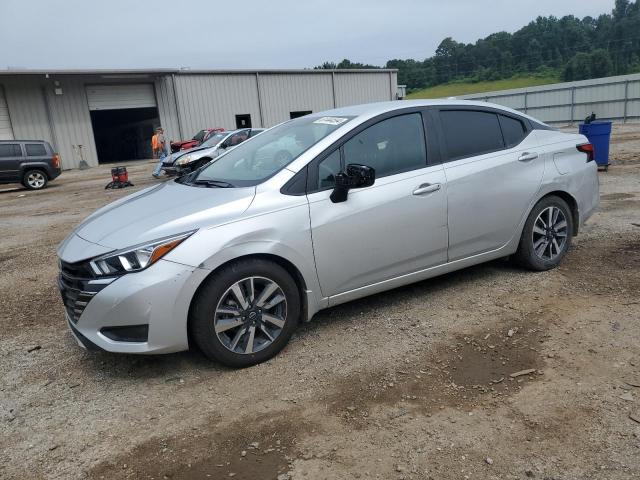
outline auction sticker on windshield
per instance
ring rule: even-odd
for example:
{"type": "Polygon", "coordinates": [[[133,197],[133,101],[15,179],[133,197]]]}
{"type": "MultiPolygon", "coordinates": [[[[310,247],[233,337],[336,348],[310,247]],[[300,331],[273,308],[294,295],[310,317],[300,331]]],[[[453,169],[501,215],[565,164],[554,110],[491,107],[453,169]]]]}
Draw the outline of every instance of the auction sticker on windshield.
{"type": "Polygon", "coordinates": [[[313,123],[317,124],[338,125],[342,124],[348,120],[348,118],[338,117],[323,117],[319,119],[313,122],[313,123]]]}

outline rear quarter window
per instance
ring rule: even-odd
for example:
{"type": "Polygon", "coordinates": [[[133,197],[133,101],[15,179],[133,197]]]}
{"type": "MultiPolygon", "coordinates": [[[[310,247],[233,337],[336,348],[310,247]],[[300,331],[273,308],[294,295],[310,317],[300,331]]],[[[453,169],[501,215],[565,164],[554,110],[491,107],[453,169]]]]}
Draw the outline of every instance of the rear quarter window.
{"type": "Polygon", "coordinates": [[[511,148],[519,144],[526,137],[527,133],[526,127],[522,121],[518,119],[502,115],[498,115],[506,147],[511,148]]]}
{"type": "Polygon", "coordinates": [[[449,161],[485,154],[505,148],[502,134],[497,114],[490,112],[463,110],[442,110],[440,115],[449,161]]]}
{"type": "Polygon", "coordinates": [[[27,144],[25,145],[26,149],[26,152],[27,156],[44,156],[47,154],[45,146],[41,144],[27,144]]]}

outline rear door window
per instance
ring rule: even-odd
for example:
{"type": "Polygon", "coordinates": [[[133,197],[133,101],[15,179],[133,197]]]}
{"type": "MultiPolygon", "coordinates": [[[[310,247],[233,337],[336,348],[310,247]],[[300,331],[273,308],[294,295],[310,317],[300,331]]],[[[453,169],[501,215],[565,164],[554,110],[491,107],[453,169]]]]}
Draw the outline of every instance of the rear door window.
{"type": "Polygon", "coordinates": [[[497,114],[489,112],[465,110],[442,110],[440,114],[449,161],[480,155],[503,149],[505,146],[497,114]]]}
{"type": "Polygon", "coordinates": [[[0,158],[17,157],[22,155],[21,150],[19,144],[0,144],[0,158]]]}
{"type": "Polygon", "coordinates": [[[505,143],[507,148],[511,148],[519,144],[527,135],[527,131],[524,124],[521,120],[503,115],[498,115],[505,143]]]}
{"type": "Polygon", "coordinates": [[[44,145],[40,144],[25,144],[27,156],[45,156],[46,154],[46,150],[44,145]]]}

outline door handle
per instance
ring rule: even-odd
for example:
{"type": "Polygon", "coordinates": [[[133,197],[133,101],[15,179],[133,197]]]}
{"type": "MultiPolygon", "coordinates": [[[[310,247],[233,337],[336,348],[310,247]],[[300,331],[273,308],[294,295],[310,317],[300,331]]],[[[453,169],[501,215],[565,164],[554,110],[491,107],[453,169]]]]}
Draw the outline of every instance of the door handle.
{"type": "Polygon", "coordinates": [[[518,157],[518,161],[522,162],[526,162],[534,160],[538,158],[538,154],[534,152],[524,152],[518,157]]]}
{"type": "Polygon", "coordinates": [[[420,185],[413,191],[413,195],[418,195],[416,196],[432,193],[437,191],[441,189],[441,184],[438,183],[434,184],[425,183],[420,185]]]}

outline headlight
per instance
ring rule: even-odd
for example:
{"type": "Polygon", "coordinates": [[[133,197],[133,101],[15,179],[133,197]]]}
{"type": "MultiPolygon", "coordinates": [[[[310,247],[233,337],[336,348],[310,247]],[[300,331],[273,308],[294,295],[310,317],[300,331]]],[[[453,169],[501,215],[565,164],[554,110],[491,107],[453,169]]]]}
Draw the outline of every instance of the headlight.
{"type": "Polygon", "coordinates": [[[175,162],[176,165],[181,166],[186,164],[190,162],[193,158],[193,156],[191,155],[185,155],[181,157],[175,162]]]}
{"type": "Polygon", "coordinates": [[[115,276],[140,271],[148,267],[164,256],[195,232],[193,231],[174,236],[152,242],[124,249],[98,257],[90,261],[89,263],[94,273],[98,276],[115,276]]]}

